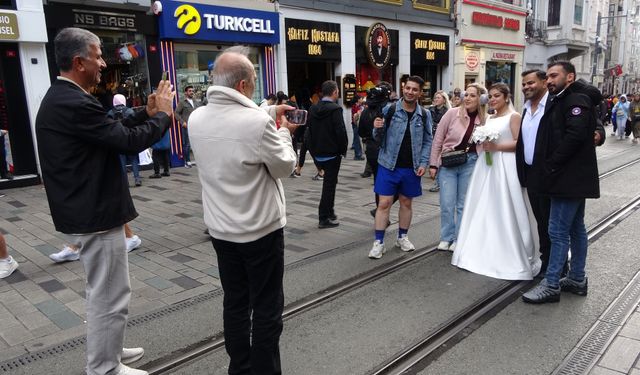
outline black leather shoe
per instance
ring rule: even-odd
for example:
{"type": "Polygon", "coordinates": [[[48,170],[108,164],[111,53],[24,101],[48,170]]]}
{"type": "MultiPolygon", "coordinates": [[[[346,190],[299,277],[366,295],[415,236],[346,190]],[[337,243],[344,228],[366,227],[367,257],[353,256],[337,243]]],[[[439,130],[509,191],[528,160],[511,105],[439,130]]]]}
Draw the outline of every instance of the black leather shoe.
{"type": "Polygon", "coordinates": [[[328,220],[323,220],[319,222],[318,227],[318,228],[322,229],[327,228],[331,228],[339,226],[339,222],[336,220],[326,219],[328,220]]]}
{"type": "Polygon", "coordinates": [[[337,219],[337,215],[333,214],[335,215],[333,215],[328,218],[332,221],[337,221],[338,217],[337,219]]]}
{"type": "Polygon", "coordinates": [[[366,178],[371,177],[372,174],[370,173],[362,173],[359,175],[363,178],[366,178]]]}
{"type": "Polygon", "coordinates": [[[375,208],[371,210],[370,209],[370,213],[373,218],[375,218],[377,209],[375,208]]]}
{"type": "Polygon", "coordinates": [[[161,178],[161,175],[159,174],[154,174],[148,177],[151,179],[157,179],[161,178]]]}

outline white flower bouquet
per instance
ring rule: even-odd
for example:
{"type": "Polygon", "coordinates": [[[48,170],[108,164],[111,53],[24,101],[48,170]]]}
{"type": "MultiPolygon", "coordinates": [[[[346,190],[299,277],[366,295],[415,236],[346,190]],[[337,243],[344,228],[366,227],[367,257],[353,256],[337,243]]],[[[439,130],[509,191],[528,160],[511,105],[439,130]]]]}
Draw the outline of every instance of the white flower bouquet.
{"type": "MultiPolygon", "coordinates": [[[[471,140],[477,144],[487,142],[493,142],[499,139],[500,133],[496,130],[490,128],[486,126],[477,126],[472,133],[471,140]]],[[[491,152],[485,150],[485,161],[488,166],[492,166],[492,159],[491,152]]]]}

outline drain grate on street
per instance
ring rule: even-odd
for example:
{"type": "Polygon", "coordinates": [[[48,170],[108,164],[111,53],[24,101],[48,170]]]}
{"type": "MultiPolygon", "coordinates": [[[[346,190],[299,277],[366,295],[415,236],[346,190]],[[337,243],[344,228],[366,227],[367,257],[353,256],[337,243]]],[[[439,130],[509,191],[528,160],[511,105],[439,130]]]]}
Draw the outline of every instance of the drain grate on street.
{"type": "Polygon", "coordinates": [[[600,355],[604,351],[620,330],[634,309],[640,299],[640,272],[638,272],[605,312],[600,317],[577,346],[567,357],[563,362],[553,373],[555,375],[578,375],[587,374],[594,366],[600,355]]]}
{"type": "MultiPolygon", "coordinates": [[[[79,347],[84,347],[86,343],[86,336],[75,338],[52,347],[35,352],[22,355],[13,359],[0,363],[0,373],[8,373],[27,366],[39,361],[43,361],[62,354],[69,351],[75,350],[79,347]]],[[[217,289],[160,309],[155,311],[138,316],[128,320],[127,327],[134,327],[172,314],[222,295],[222,289],[217,289]]]]}

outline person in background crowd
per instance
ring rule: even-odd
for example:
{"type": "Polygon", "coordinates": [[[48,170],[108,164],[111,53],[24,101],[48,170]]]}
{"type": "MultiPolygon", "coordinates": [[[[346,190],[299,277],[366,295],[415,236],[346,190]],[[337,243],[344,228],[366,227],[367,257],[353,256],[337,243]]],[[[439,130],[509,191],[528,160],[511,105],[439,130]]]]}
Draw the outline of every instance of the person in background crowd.
{"type": "Polygon", "coordinates": [[[479,160],[475,165],[466,195],[460,229],[451,263],[475,273],[499,279],[514,280],[530,280],[540,272],[541,262],[536,254],[535,241],[535,227],[529,218],[525,192],[518,180],[515,155],[516,145],[521,125],[521,117],[513,108],[509,86],[503,83],[495,83],[489,90],[489,106],[496,112],[487,119],[484,128],[499,135],[496,141],[486,141],[477,145],[479,160]],[[491,165],[487,163],[486,153],[490,153],[491,165]]]}
{"type": "MultiPolygon", "coordinates": [[[[437,127],[440,121],[446,112],[452,107],[447,94],[444,91],[440,90],[435,93],[433,100],[433,104],[430,108],[433,124],[432,130],[432,134],[436,134],[437,127]]],[[[431,192],[438,192],[440,189],[438,181],[437,174],[433,186],[428,190],[431,192]]]]}
{"type": "Polygon", "coordinates": [[[347,153],[348,139],[344,122],[342,107],[336,103],[339,94],[337,82],[329,80],[322,84],[322,98],[320,102],[310,107],[307,123],[309,133],[310,132],[308,148],[318,165],[324,172],[323,187],[318,209],[319,224],[317,228],[331,228],[339,225],[334,208],[335,194],[342,157],[347,153]]]}
{"type": "Polygon", "coordinates": [[[403,88],[403,98],[396,103],[391,104],[383,113],[383,117],[377,116],[374,121],[373,138],[380,143],[377,171],[374,186],[374,192],[379,195],[379,201],[375,214],[375,239],[372,247],[368,255],[370,259],[380,259],[386,251],[384,244],[385,229],[388,227],[390,210],[397,194],[400,202],[398,236],[394,245],[405,252],[416,250],[415,246],[409,241],[408,234],[412,217],[412,199],[422,195],[421,178],[427,170],[429,163],[429,155],[431,150],[432,138],[431,132],[432,126],[431,113],[419,105],[424,81],[420,76],[409,76],[403,88]]]}
{"type": "Polygon", "coordinates": [[[194,154],[198,161],[198,174],[201,185],[204,217],[217,257],[221,283],[224,292],[223,309],[225,347],[230,358],[228,374],[282,374],[279,341],[283,326],[282,315],[284,303],[283,284],[284,262],[284,227],[286,223],[286,207],[284,190],[280,179],[289,176],[296,162],[296,156],[290,139],[297,126],[288,123],[283,113],[294,108],[288,105],[272,106],[262,110],[251,99],[255,90],[257,77],[252,62],[247,58],[249,48],[237,46],[227,49],[217,57],[212,75],[212,85],[208,90],[208,105],[197,109],[190,117],[190,133],[194,154]],[[274,117],[280,115],[280,128],[276,129],[274,117]]]}
{"type": "Polygon", "coordinates": [[[265,98],[264,98],[260,104],[260,107],[263,108],[277,104],[276,103],[277,99],[276,95],[272,94],[270,94],[265,98]]]}
{"type": "Polygon", "coordinates": [[[616,128],[616,135],[619,140],[624,139],[625,135],[625,131],[627,120],[629,117],[629,108],[630,106],[627,100],[627,96],[623,94],[615,105],[612,110],[615,114],[617,127],[616,128]]]}
{"type": "Polygon", "coordinates": [[[188,128],[188,121],[191,113],[202,104],[195,99],[194,98],[194,90],[193,86],[189,85],[184,88],[184,98],[179,102],[175,112],[176,118],[180,124],[182,144],[182,151],[186,169],[187,168],[191,168],[192,164],[190,160],[190,146],[188,128]]]}
{"type": "Polygon", "coordinates": [[[575,86],[576,74],[574,65],[566,61],[558,61],[549,64],[547,71],[547,86],[550,94],[554,95],[540,121],[533,159],[532,172],[539,174],[538,185],[534,187],[542,194],[550,197],[549,235],[551,242],[549,262],[544,279],[535,287],[521,296],[524,302],[535,303],[559,302],[561,291],[569,292],[582,296],[587,294],[588,282],[585,272],[588,242],[584,220],[585,198],[598,198],[600,194],[597,161],[595,148],[597,123],[593,101],[586,93],[575,86]],[[560,278],[569,252],[571,247],[570,267],[567,277],[560,278]]]}
{"type": "Polygon", "coordinates": [[[640,93],[636,92],[633,97],[633,101],[630,105],[630,109],[629,111],[631,122],[632,122],[633,136],[634,137],[632,141],[633,144],[638,144],[638,140],[640,137],[640,93]]]}
{"type": "MultiPolygon", "coordinates": [[[[113,95],[113,107],[107,114],[108,117],[115,120],[121,121],[126,118],[135,114],[134,110],[126,106],[126,99],[124,95],[120,94],[113,95]]],[[[120,158],[124,175],[127,176],[127,165],[131,163],[135,186],[141,186],[141,181],[139,161],[138,154],[126,155],[121,153],[120,158]]]]}
{"type": "Polygon", "coordinates": [[[455,89],[453,93],[450,100],[451,102],[451,106],[452,108],[456,108],[460,106],[462,103],[461,92],[455,90],[461,90],[459,89],[455,89]]]}
{"type": "Polygon", "coordinates": [[[0,279],[3,279],[11,275],[19,266],[18,262],[13,259],[13,257],[8,254],[6,242],[5,238],[0,232],[0,279]]]}
{"type": "Polygon", "coordinates": [[[170,133],[171,132],[167,131],[162,138],[151,146],[152,150],[152,155],[154,174],[148,177],[154,179],[158,179],[163,176],[167,177],[170,176],[170,133]],[[160,169],[161,163],[163,168],[163,172],[164,173],[160,174],[160,169]]]}
{"type": "Polygon", "coordinates": [[[9,132],[5,129],[0,129],[0,178],[2,179],[13,180],[13,176],[8,167],[7,162],[6,156],[5,137],[9,132]]]}
{"type": "Polygon", "coordinates": [[[356,94],[351,103],[351,122],[353,133],[352,149],[354,150],[354,160],[366,160],[363,156],[363,152],[362,145],[360,137],[358,133],[358,124],[360,116],[364,108],[364,98],[356,94]]]}
{"type": "Polygon", "coordinates": [[[430,158],[431,164],[429,170],[430,176],[433,180],[439,173],[440,191],[441,222],[439,250],[445,250],[454,251],[462,217],[467,188],[477,159],[476,145],[470,141],[472,133],[475,127],[484,125],[487,117],[487,106],[488,100],[486,87],[473,82],[467,88],[463,103],[459,108],[452,108],[445,113],[439,124],[434,140],[430,158]],[[467,150],[467,160],[463,164],[451,167],[445,167],[441,165],[441,158],[446,152],[467,150]]]}
{"type": "Polygon", "coordinates": [[[173,93],[170,81],[160,81],[155,93],[149,96],[146,108],[120,122],[109,119],[105,109],[89,92],[101,80],[101,71],[107,66],[102,58],[101,42],[98,36],[82,28],[65,28],[58,33],[54,41],[55,59],[61,74],[53,83],[42,100],[36,119],[36,135],[44,185],[55,229],[65,234],[67,242],[81,248],[80,259],[84,268],[86,280],[86,295],[87,333],[86,344],[87,362],[86,371],[87,375],[148,375],[147,371],[133,369],[125,365],[141,358],[144,353],[142,348],[122,349],[131,293],[128,258],[125,246],[124,224],[137,216],[122,170],[118,154],[140,152],[159,140],[171,124],[173,93]]]}

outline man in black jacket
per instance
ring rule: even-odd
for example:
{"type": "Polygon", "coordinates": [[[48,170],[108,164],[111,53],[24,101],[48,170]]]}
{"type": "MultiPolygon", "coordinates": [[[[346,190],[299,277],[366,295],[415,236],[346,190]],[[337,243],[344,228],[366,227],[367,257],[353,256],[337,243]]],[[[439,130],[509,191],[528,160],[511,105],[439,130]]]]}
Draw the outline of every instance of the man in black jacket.
{"type": "Polygon", "coordinates": [[[336,82],[330,80],[323,83],[321,87],[323,98],[315,105],[310,108],[308,124],[310,135],[308,148],[317,163],[318,167],[324,170],[324,175],[322,193],[319,205],[319,228],[326,228],[335,227],[339,225],[334,209],[335,193],[342,156],[347,153],[348,141],[342,107],[336,103],[338,96],[338,87],[336,82]]]}
{"type": "Polygon", "coordinates": [[[549,234],[551,245],[548,266],[544,278],[539,285],[523,295],[523,301],[531,303],[559,302],[561,290],[583,296],[587,294],[587,280],[585,269],[588,242],[584,220],[585,198],[599,198],[599,182],[594,139],[597,123],[594,105],[590,97],[583,88],[573,83],[576,79],[575,67],[569,62],[559,61],[550,64],[547,71],[547,85],[550,94],[554,96],[549,102],[539,125],[531,169],[539,178],[534,181],[529,181],[531,187],[542,194],[550,197],[549,234]],[[561,274],[570,246],[572,255],[568,276],[561,279],[561,274]]]}
{"type": "Polygon", "coordinates": [[[160,139],[171,123],[173,92],[169,81],[161,81],[155,94],[149,95],[147,108],[121,121],[109,119],[106,110],[88,91],[100,82],[101,72],[106,66],[102,56],[100,39],[91,32],[77,28],[62,29],[55,39],[55,55],[60,74],[43,98],[36,120],[36,132],[43,179],[55,228],[66,235],[67,242],[81,248],[80,258],[86,274],[87,352],[87,375],[117,374],[146,375],[146,371],[132,369],[125,365],[139,359],[144,353],[142,348],[122,349],[131,292],[123,225],[137,216],[119,160],[119,154],[139,153],[160,139]]]}

